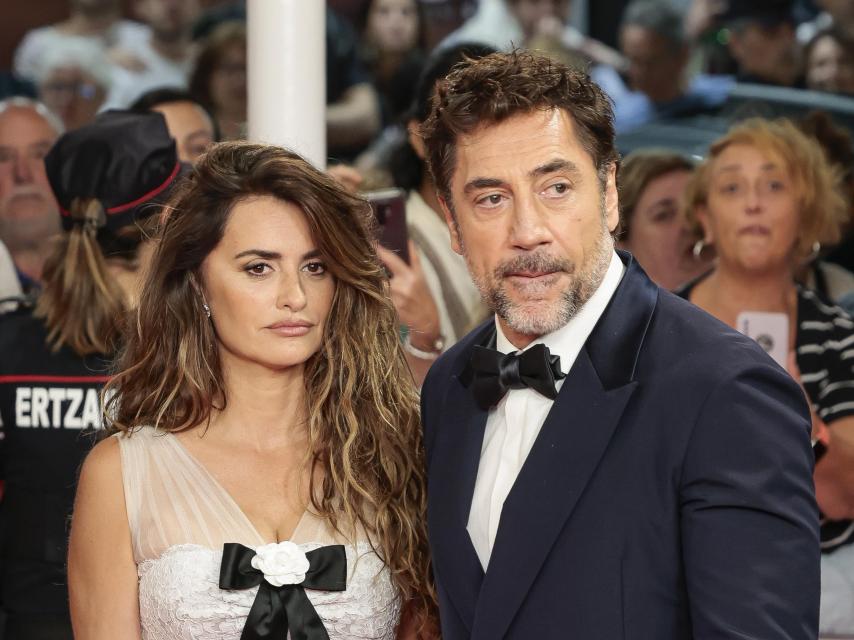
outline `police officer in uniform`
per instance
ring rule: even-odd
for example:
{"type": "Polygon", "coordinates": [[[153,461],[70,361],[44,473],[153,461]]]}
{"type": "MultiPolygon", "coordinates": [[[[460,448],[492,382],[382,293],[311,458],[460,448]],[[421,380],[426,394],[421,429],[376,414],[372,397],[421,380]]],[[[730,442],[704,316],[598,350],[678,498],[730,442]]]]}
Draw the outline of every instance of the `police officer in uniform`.
{"type": "Polygon", "coordinates": [[[110,375],[110,360],[117,348],[126,310],[133,306],[140,277],[151,248],[149,238],[162,203],[183,172],[163,117],[157,113],[136,114],[113,111],[99,116],[94,123],[62,135],[45,159],[49,181],[60,205],[64,232],[44,270],[44,288],[33,309],[22,309],[0,316],[0,417],[3,437],[0,443],[0,470],[4,484],[0,546],[0,590],[5,621],[3,640],[72,639],[65,570],[68,525],[79,467],[102,425],[99,391],[110,375]]]}

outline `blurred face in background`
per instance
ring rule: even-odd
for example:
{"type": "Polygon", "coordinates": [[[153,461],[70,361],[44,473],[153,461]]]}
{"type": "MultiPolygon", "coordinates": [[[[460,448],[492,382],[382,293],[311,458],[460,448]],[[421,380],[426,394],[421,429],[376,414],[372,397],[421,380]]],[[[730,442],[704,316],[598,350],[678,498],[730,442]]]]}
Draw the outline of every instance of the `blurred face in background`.
{"type": "Polygon", "coordinates": [[[179,158],[183,162],[194,164],[214,141],[214,129],[212,121],[204,109],[194,102],[186,101],[181,101],[161,104],[153,107],[152,111],[161,113],[165,118],[169,134],[175,139],[179,158]]]}
{"type": "Polygon", "coordinates": [[[105,100],[106,92],[93,76],[76,66],[58,67],[48,71],[38,87],[40,100],[62,120],[66,130],[72,130],[92,121],[105,100]]]}
{"type": "Polygon", "coordinates": [[[21,249],[33,248],[43,243],[59,230],[59,219],[58,208],[47,178],[44,162],[45,156],[59,135],[48,122],[31,107],[11,106],[0,112],[0,237],[13,253],[21,249]]]}
{"type": "Polygon", "coordinates": [[[697,209],[697,216],[705,231],[706,239],[714,245],[721,265],[741,272],[772,274],[792,269],[800,225],[799,196],[796,185],[786,164],[774,154],[746,144],[730,144],[714,159],[709,172],[707,204],[697,209]]]}
{"type": "Polygon", "coordinates": [[[137,0],[135,7],[138,17],[152,29],[160,40],[173,41],[188,37],[193,23],[200,13],[200,7],[199,0],[137,0]]]}
{"type": "Polygon", "coordinates": [[[773,78],[779,75],[783,66],[792,67],[795,63],[795,36],[793,28],[790,24],[765,25],[759,22],[749,22],[736,26],[730,30],[729,50],[742,72],[764,78],[773,78]]]}
{"type": "Polygon", "coordinates": [[[652,280],[664,288],[672,290],[700,275],[711,267],[709,261],[695,259],[692,252],[695,239],[692,234],[682,208],[684,193],[692,172],[685,170],[676,170],[659,176],[649,181],[640,196],[631,215],[630,235],[621,241],[621,245],[633,254],[652,280]]]}
{"type": "Polygon", "coordinates": [[[570,0],[508,0],[507,7],[518,22],[526,38],[530,38],[539,31],[539,25],[544,22],[558,20],[563,23],[567,21],[571,4],[570,0]]]}
{"type": "Polygon", "coordinates": [[[235,41],[225,47],[216,64],[210,78],[210,95],[215,107],[218,112],[245,120],[247,105],[247,70],[246,42],[235,41]]]}
{"type": "Polygon", "coordinates": [[[418,44],[419,20],[416,4],[416,0],[374,0],[371,4],[366,24],[367,38],[381,53],[404,53],[413,49],[418,44]]]}
{"type": "Polygon", "coordinates": [[[687,61],[687,53],[683,48],[675,49],[673,43],[648,29],[635,25],[628,25],[621,30],[620,37],[621,49],[628,62],[628,73],[632,87],[648,96],[655,103],[664,103],[678,98],[681,93],[684,67],[687,61]]]}
{"type": "Polygon", "coordinates": [[[811,89],[849,95],[854,95],[854,47],[847,48],[830,34],[821,37],[813,44],[806,62],[806,78],[807,86],[811,89]]]}

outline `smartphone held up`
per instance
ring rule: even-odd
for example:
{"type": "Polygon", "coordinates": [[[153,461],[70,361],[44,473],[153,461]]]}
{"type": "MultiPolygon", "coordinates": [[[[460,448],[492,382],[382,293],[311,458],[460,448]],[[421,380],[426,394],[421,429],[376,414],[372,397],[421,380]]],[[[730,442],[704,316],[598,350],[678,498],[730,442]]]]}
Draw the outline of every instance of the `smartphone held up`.
{"type": "Polygon", "coordinates": [[[399,189],[386,189],[384,190],[372,191],[361,194],[370,202],[377,224],[380,244],[395,253],[408,264],[411,263],[408,248],[408,236],[406,222],[406,193],[399,189]]]}

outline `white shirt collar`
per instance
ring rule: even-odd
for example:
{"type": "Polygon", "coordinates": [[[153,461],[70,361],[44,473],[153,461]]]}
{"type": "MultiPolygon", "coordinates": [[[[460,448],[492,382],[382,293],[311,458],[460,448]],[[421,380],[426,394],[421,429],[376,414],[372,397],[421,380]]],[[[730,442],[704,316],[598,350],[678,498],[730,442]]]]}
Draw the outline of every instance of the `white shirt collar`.
{"type": "MultiPolygon", "coordinates": [[[[561,371],[568,372],[614,294],[622,278],[625,267],[618,255],[614,252],[605,275],[600,285],[590,298],[567,324],[553,332],[542,336],[535,340],[521,351],[526,350],[537,344],[546,344],[551,354],[560,356],[561,371]]],[[[496,330],[496,349],[502,353],[511,353],[519,351],[505,336],[496,316],[495,322],[496,330]]]]}

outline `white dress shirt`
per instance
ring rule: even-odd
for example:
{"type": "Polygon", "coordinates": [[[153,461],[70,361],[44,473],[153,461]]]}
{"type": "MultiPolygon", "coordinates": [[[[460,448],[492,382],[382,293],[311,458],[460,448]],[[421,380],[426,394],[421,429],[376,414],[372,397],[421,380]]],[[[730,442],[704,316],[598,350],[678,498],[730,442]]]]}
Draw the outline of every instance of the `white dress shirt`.
{"type": "MultiPolygon", "coordinates": [[[[482,566],[486,572],[494,543],[504,502],[512,487],[554,402],[530,388],[510,390],[490,412],[486,424],[479,465],[467,527],[469,535],[482,566]]],[[[551,354],[560,356],[560,366],[563,373],[568,373],[580,351],[603,313],[619,284],[624,271],[624,265],[615,252],[600,286],[572,319],[557,331],[540,337],[522,351],[541,343],[547,346],[551,354]]],[[[496,318],[496,349],[504,354],[518,351],[504,335],[496,318]]],[[[556,385],[559,392],[563,384],[562,378],[556,385]]]]}

